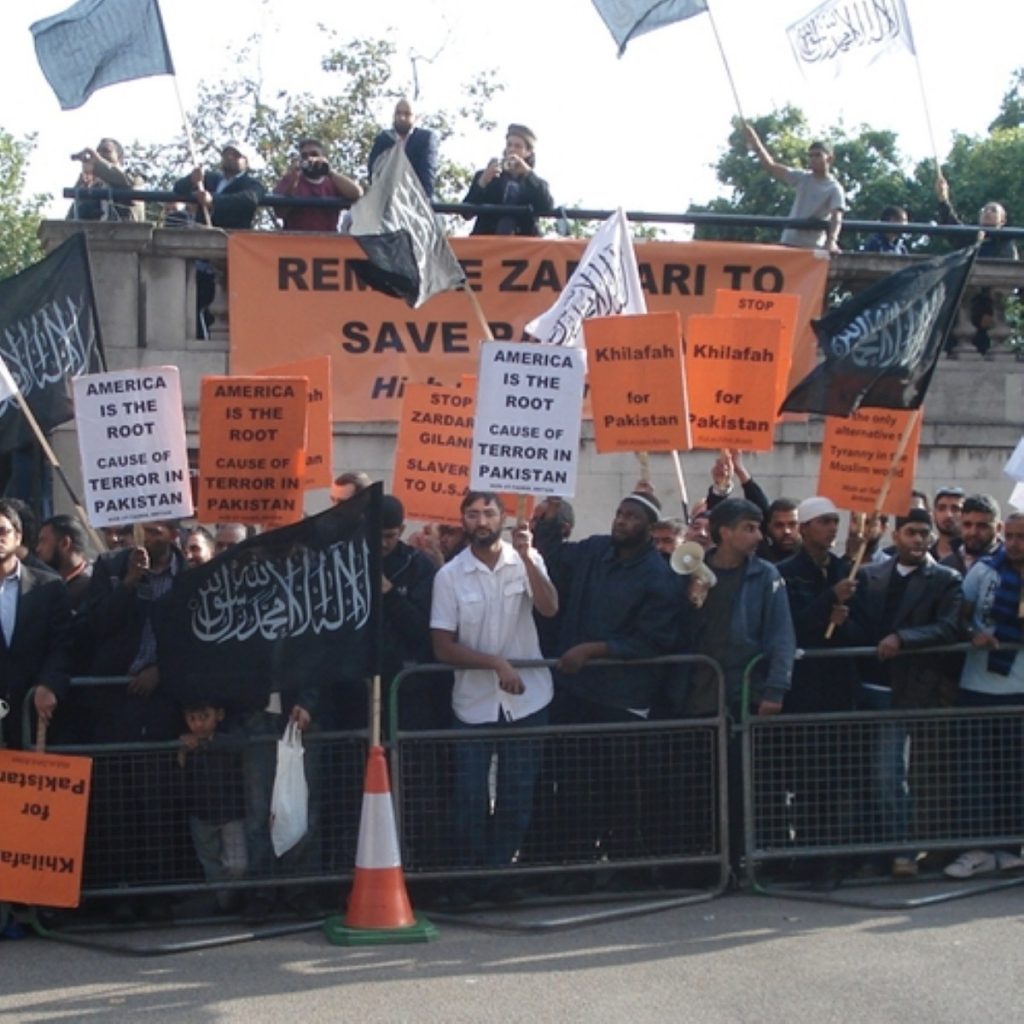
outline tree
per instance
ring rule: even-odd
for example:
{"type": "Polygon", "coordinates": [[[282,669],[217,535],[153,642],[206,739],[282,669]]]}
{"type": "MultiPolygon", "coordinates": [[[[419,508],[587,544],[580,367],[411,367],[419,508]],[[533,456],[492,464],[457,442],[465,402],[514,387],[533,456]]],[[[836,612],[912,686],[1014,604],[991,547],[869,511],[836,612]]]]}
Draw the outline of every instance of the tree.
{"type": "Polygon", "coordinates": [[[34,135],[19,139],[0,127],[0,238],[4,239],[0,252],[0,280],[14,274],[40,259],[43,254],[37,235],[41,209],[49,197],[41,194],[24,196],[27,163],[34,147],[34,135]]]}
{"type": "MultiPolygon", "coordinates": [[[[257,60],[253,57],[260,40],[255,36],[233,55],[234,74],[224,80],[200,82],[196,108],[189,114],[200,160],[207,166],[217,165],[221,146],[229,139],[247,143],[265,164],[265,184],[272,185],[290,164],[300,137],[315,137],[324,143],[331,166],[365,183],[368,154],[381,127],[390,125],[394,103],[405,94],[416,100],[414,83],[395,72],[396,47],[389,39],[359,39],[343,41],[331,31],[328,52],[321,58],[321,67],[331,78],[332,94],[320,97],[309,92],[293,93],[283,89],[268,99],[257,60]]],[[[491,72],[479,72],[463,86],[463,102],[455,109],[424,112],[417,123],[438,133],[442,146],[442,160],[436,187],[437,201],[461,201],[473,171],[444,158],[443,142],[471,126],[488,131],[496,126],[486,115],[494,95],[503,88],[491,72]]],[[[185,173],[191,162],[183,132],[173,142],[150,145],[136,143],[129,149],[128,163],[151,187],[166,188],[185,173]]],[[[414,62],[410,79],[416,78],[414,62]]]]}

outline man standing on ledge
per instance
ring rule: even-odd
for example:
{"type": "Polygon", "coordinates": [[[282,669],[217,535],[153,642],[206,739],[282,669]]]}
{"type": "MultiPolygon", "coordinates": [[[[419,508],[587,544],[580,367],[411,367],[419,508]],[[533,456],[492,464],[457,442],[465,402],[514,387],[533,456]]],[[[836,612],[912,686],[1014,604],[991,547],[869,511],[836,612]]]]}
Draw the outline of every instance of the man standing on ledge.
{"type": "Polygon", "coordinates": [[[744,129],[748,140],[763,168],[773,177],[796,188],[796,194],[788,217],[792,219],[820,219],[829,221],[827,230],[785,228],[780,240],[783,245],[806,248],[824,248],[833,253],[840,252],[838,241],[845,204],[843,188],[830,173],[833,157],[831,149],[825,142],[817,141],[810,143],[807,154],[809,171],[787,167],[775,161],[762,142],[753,126],[745,122],[744,129]]]}
{"type": "Polygon", "coordinates": [[[378,159],[396,143],[403,146],[407,157],[423,187],[428,199],[433,199],[435,181],[439,164],[439,144],[437,134],[431,130],[414,126],[415,115],[409,100],[403,96],[397,103],[394,112],[392,129],[381,131],[374,142],[368,160],[369,181],[373,181],[374,167],[378,159]]]}

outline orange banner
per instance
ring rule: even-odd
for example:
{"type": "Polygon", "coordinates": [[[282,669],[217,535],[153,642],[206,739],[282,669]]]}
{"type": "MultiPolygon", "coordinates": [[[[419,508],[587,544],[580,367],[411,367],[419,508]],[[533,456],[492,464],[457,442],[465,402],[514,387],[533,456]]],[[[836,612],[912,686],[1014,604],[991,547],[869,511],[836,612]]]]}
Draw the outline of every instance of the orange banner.
{"type": "Polygon", "coordinates": [[[306,378],[224,377],[203,377],[200,400],[200,475],[197,517],[207,521],[230,521],[278,526],[301,520],[303,513],[306,420],[308,383],[306,378]]]}
{"type": "Polygon", "coordinates": [[[331,362],[329,355],[263,369],[255,372],[260,376],[285,377],[295,376],[308,378],[307,428],[305,452],[305,485],[307,489],[329,488],[333,481],[333,432],[331,362]]]}
{"type": "Polygon", "coordinates": [[[588,319],[584,324],[591,402],[596,448],[599,453],[618,452],[689,450],[691,445],[682,349],[682,334],[679,314],[674,312],[642,315],[626,315],[588,319]]]}
{"type": "Polygon", "coordinates": [[[779,321],[729,316],[692,316],[686,322],[686,368],[694,448],[734,448],[746,451],[770,451],[773,445],[776,414],[780,401],[777,391],[776,367],[782,355],[779,321]]]}
{"type": "Polygon", "coordinates": [[[92,758],[5,750],[0,752],[0,901],[59,907],[77,907],[80,901],[83,855],[92,766],[92,758]]]}
{"type": "MultiPolygon", "coordinates": [[[[462,375],[475,372],[481,333],[467,296],[458,292],[436,295],[421,310],[411,310],[400,300],[366,289],[351,270],[351,262],[365,257],[354,241],[340,236],[239,232],[229,235],[230,366],[232,374],[249,374],[278,361],[283,350],[301,359],[331,354],[335,417],[348,422],[397,420],[403,391],[408,383],[456,384],[462,375]]],[[[648,242],[635,245],[649,312],[678,311],[682,317],[712,311],[717,289],[800,294],[802,331],[809,316],[819,313],[829,265],[810,250],[719,242],[648,242]]],[[[554,303],[583,253],[584,240],[507,237],[451,239],[496,340],[522,339],[525,323],[554,303]]]]}
{"type": "Polygon", "coordinates": [[[873,512],[883,484],[901,440],[914,418],[912,433],[903,456],[896,470],[882,511],[894,515],[903,515],[909,510],[914,479],[916,474],[922,415],[911,410],[861,409],[848,418],[826,416],[817,493],[830,499],[840,508],[858,512],[873,512]]]}

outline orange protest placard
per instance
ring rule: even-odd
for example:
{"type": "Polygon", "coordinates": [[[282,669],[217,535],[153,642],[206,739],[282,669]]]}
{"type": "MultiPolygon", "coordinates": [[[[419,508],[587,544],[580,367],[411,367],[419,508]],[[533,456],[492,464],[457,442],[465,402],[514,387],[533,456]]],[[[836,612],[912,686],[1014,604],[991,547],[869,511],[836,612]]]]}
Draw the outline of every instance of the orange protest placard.
{"type": "Polygon", "coordinates": [[[256,372],[261,376],[284,377],[291,376],[306,377],[308,381],[307,431],[305,453],[305,485],[307,489],[329,488],[333,481],[333,431],[331,365],[330,356],[324,356],[269,368],[256,372]]]}
{"type": "Polygon", "coordinates": [[[209,521],[227,520],[276,526],[298,521],[303,515],[304,457],[308,381],[304,378],[252,377],[206,377],[201,380],[199,494],[197,517],[209,521]]]}
{"type": "Polygon", "coordinates": [[[886,477],[905,431],[913,429],[904,454],[894,474],[887,497],[881,510],[892,515],[904,515],[910,507],[913,482],[916,474],[922,417],[913,410],[860,409],[850,417],[825,417],[817,494],[830,498],[840,508],[858,512],[873,512],[886,477]]]}
{"type": "MultiPolygon", "coordinates": [[[[801,310],[801,296],[794,294],[769,294],[757,292],[717,289],[715,297],[714,315],[755,317],[780,321],[780,357],[776,366],[778,395],[781,402],[790,389],[792,377],[795,333],[801,310]]],[[[813,364],[813,349],[812,356],[805,370],[796,380],[802,379],[813,364]]]]}
{"type": "MultiPolygon", "coordinates": [[[[295,360],[331,354],[336,419],[350,422],[397,421],[403,390],[410,383],[456,384],[462,375],[475,372],[482,334],[466,294],[457,291],[438,295],[416,311],[399,300],[367,289],[352,272],[351,263],[366,257],[355,241],[347,237],[237,231],[228,237],[231,373],[249,374],[279,361],[282,345],[295,360]]],[[[810,250],[723,242],[656,242],[636,243],[639,273],[649,312],[677,311],[683,317],[712,312],[718,288],[801,295],[801,318],[820,311],[829,265],[810,250]]],[[[554,304],[583,253],[585,240],[502,237],[452,238],[451,243],[497,340],[523,339],[525,324],[554,304]]]]}
{"type": "Polygon", "coordinates": [[[474,420],[475,387],[445,388],[422,384],[408,385],[402,403],[391,492],[402,501],[407,518],[446,523],[460,523],[459,503],[469,484],[474,420]]]}
{"type": "Polygon", "coordinates": [[[0,750],[0,900],[53,907],[77,907],[80,901],[83,855],[92,766],[91,758],[6,750],[0,750]]]}
{"type": "Polygon", "coordinates": [[[693,443],[693,448],[733,448],[749,451],[767,451],[772,449],[778,399],[776,367],[781,356],[780,327],[778,320],[724,316],[692,316],[686,322],[686,371],[693,443]]]}
{"type": "Polygon", "coordinates": [[[675,312],[594,318],[584,322],[591,405],[597,452],[690,450],[691,445],[682,350],[681,322],[675,312]]]}

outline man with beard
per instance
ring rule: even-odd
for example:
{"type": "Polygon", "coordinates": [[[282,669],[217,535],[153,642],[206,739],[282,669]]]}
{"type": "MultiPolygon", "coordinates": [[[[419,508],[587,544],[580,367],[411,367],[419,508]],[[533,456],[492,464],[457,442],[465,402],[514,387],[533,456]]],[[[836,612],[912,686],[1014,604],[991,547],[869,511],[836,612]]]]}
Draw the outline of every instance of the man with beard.
{"type": "Polygon", "coordinates": [[[67,515],[58,515],[50,518],[41,526],[36,544],[36,556],[64,579],[73,612],[77,612],[87,592],[92,572],[92,565],[86,556],[87,542],[86,532],[77,519],[67,515]]]}
{"type": "Polygon", "coordinates": [[[928,553],[937,561],[941,562],[957,551],[961,543],[961,519],[965,490],[957,486],[947,486],[939,489],[935,494],[932,509],[933,524],[937,535],[928,553]]]}
{"type": "Polygon", "coordinates": [[[500,498],[494,493],[469,491],[459,506],[469,546],[438,571],[434,579],[430,622],[435,658],[456,668],[452,702],[455,729],[465,732],[466,741],[455,744],[454,848],[465,855],[464,867],[510,865],[521,845],[531,818],[533,787],[543,751],[539,740],[477,740],[472,731],[547,725],[552,692],[551,674],[546,667],[514,669],[509,660],[540,659],[541,653],[532,611],[551,617],[558,612],[558,598],[526,524],[517,525],[510,544],[501,538],[503,514],[500,498]],[[495,752],[498,762],[493,815],[490,811],[489,777],[495,752]]]}
{"type": "Polygon", "coordinates": [[[994,554],[1000,548],[1002,528],[1000,507],[995,498],[985,494],[972,494],[963,499],[960,522],[960,545],[954,552],[941,560],[940,564],[956,570],[965,576],[971,567],[982,557],[994,554]]]}
{"type": "Polygon", "coordinates": [[[398,100],[394,112],[392,129],[380,132],[374,142],[368,160],[369,179],[372,183],[375,164],[380,157],[396,144],[403,146],[407,157],[421,183],[428,198],[433,199],[435,180],[439,163],[439,145],[437,135],[432,131],[414,126],[415,116],[410,102],[405,96],[398,100]]]}
{"type": "MultiPolygon", "coordinates": [[[[173,191],[208,212],[212,226],[229,229],[250,229],[260,201],[265,193],[265,188],[249,171],[248,159],[244,145],[238,142],[229,142],[222,147],[220,169],[205,171],[197,166],[189,175],[175,182],[173,191]]],[[[205,216],[200,213],[199,220],[203,221],[205,216]]]]}
{"type": "MultiPolygon", "coordinates": [[[[344,198],[354,202],[362,196],[362,189],[358,183],[331,168],[323,145],[318,139],[306,138],[299,141],[299,156],[273,189],[279,195],[304,198],[344,198]]],[[[310,231],[337,232],[340,208],[311,206],[291,206],[276,208],[275,213],[281,220],[285,231],[306,232],[310,231]]]]}
{"type": "Polygon", "coordinates": [[[765,519],[765,535],[758,547],[757,555],[764,560],[776,565],[794,556],[800,548],[801,534],[797,502],[787,498],[778,498],[770,504],[765,519]]]}

